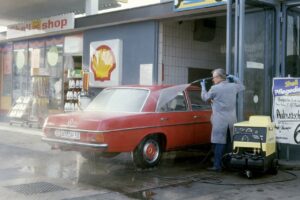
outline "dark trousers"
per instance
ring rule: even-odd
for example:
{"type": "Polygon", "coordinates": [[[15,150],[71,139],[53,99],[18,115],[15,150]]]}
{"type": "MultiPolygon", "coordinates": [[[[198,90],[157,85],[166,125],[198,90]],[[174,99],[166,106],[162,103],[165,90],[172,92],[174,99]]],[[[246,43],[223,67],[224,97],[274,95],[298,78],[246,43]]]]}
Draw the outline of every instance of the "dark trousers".
{"type": "Polygon", "coordinates": [[[221,170],[222,168],[222,159],[225,147],[226,144],[221,144],[215,143],[214,146],[214,166],[217,170],[221,170]]]}
{"type": "Polygon", "coordinates": [[[216,143],[214,145],[214,167],[219,170],[223,169],[222,168],[222,160],[224,153],[228,153],[232,151],[232,144],[230,135],[230,131],[229,128],[227,129],[226,144],[222,144],[216,143]]]}

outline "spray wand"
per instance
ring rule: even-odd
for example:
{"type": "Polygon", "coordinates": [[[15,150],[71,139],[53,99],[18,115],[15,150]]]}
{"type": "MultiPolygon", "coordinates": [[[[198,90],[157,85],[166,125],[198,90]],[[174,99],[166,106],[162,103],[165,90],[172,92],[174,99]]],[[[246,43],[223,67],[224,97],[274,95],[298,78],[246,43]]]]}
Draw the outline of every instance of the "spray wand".
{"type": "Polygon", "coordinates": [[[212,77],[205,77],[207,78],[198,79],[188,84],[193,84],[198,82],[211,80],[214,78],[212,77]]]}
{"type": "MultiPolygon", "coordinates": [[[[193,84],[198,82],[211,80],[214,78],[212,77],[205,77],[207,78],[198,79],[188,84],[193,84]]],[[[229,75],[230,74],[226,74],[227,80],[230,82],[234,82],[233,78],[232,77],[228,77],[229,75]]]]}

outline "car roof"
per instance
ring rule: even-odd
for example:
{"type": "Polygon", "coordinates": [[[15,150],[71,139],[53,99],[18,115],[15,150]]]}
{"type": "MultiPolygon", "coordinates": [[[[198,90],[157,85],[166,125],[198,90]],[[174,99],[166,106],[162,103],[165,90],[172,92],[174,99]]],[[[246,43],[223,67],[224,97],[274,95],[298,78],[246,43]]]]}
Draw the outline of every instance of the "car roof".
{"type": "MultiPolygon", "coordinates": [[[[146,89],[152,91],[157,91],[165,88],[177,86],[175,85],[168,84],[164,84],[162,85],[126,85],[110,87],[108,88],[129,88],[146,89]]],[[[188,89],[199,89],[199,87],[195,86],[191,86],[193,85],[189,86],[188,85],[188,89]]],[[[184,84],[183,84],[181,85],[186,85],[184,84]]]]}

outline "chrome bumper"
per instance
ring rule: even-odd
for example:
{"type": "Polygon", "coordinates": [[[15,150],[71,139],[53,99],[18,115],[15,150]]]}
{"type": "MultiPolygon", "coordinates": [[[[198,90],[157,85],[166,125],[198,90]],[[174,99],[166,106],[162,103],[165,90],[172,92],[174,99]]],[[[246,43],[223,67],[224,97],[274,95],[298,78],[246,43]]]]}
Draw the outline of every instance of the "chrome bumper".
{"type": "Polygon", "coordinates": [[[65,145],[70,145],[80,147],[95,148],[100,149],[107,148],[108,146],[108,144],[100,144],[86,143],[74,141],[65,140],[61,139],[56,139],[44,137],[43,136],[42,141],[49,143],[53,143],[65,145]]]}

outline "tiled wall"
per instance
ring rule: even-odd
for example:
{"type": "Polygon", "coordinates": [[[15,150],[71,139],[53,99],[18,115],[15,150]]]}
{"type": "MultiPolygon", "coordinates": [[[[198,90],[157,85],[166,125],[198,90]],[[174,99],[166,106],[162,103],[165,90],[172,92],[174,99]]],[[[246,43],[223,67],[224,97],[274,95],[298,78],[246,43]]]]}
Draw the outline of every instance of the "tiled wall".
{"type": "Polygon", "coordinates": [[[159,75],[161,79],[160,83],[169,84],[182,84],[188,82],[188,68],[199,68],[212,69],[220,67],[225,67],[226,61],[226,56],[225,52],[226,48],[226,17],[217,17],[215,36],[213,40],[208,42],[202,42],[193,40],[194,21],[184,21],[180,23],[176,21],[168,22],[161,22],[160,27],[159,56],[159,63],[160,71],[159,75]]]}

